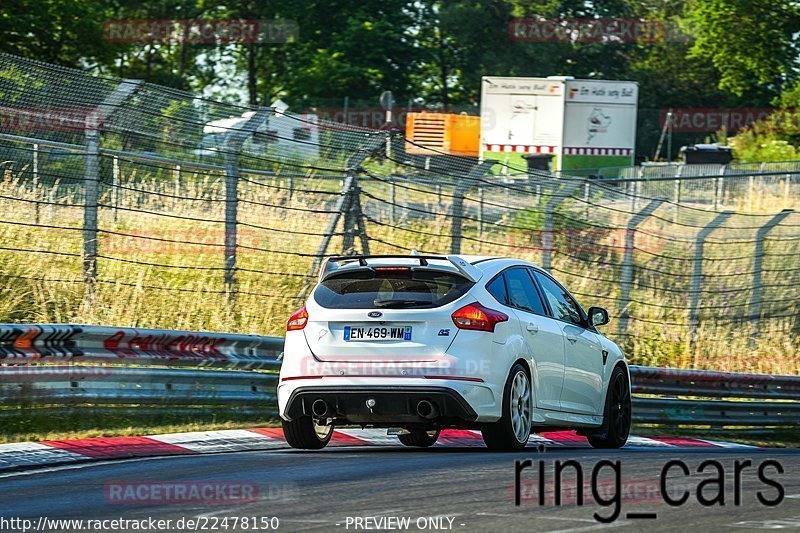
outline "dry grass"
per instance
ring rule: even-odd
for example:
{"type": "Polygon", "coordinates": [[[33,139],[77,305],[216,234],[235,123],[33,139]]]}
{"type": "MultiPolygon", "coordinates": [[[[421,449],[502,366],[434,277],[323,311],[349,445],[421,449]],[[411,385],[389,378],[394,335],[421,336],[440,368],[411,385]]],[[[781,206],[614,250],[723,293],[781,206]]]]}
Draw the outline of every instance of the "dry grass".
{"type": "Polygon", "coordinates": [[[193,409],[191,413],[176,412],[171,409],[141,411],[136,408],[115,408],[87,406],[70,409],[58,408],[54,410],[46,408],[26,409],[0,409],[2,424],[0,432],[0,443],[88,438],[93,437],[125,436],[262,427],[280,427],[278,419],[254,410],[244,412],[240,409],[221,408],[193,409]]]}
{"type": "MultiPolygon", "coordinates": [[[[0,291],[0,322],[65,322],[282,335],[286,317],[301,303],[296,298],[305,283],[312,260],[331,215],[308,210],[331,210],[337,196],[295,192],[290,198],[287,189],[243,183],[239,196],[248,202],[240,204],[239,292],[235,314],[227,311],[223,271],[223,224],[189,219],[222,221],[224,213],[219,175],[191,182],[178,192],[189,200],[123,190],[121,209],[100,208],[100,255],[118,258],[98,260],[99,281],[94,299],[85,298],[81,274],[82,208],[65,205],[75,199],[67,195],[39,208],[39,223],[64,229],[33,227],[37,194],[8,173],[0,184],[0,291]]],[[[704,310],[695,345],[691,347],[686,326],[689,300],[686,275],[691,269],[695,229],[672,224],[673,216],[666,207],[663,220],[650,220],[641,228],[655,237],[637,236],[637,274],[633,290],[634,303],[629,310],[633,317],[626,337],[619,338],[636,364],[789,374],[800,374],[796,285],[772,271],[765,274],[764,283],[792,287],[764,292],[771,300],[783,290],[785,307],[796,316],[762,321],[757,340],[751,341],[751,329],[747,322],[730,322],[747,308],[753,244],[712,243],[707,245],[702,305],[719,309],[704,310]]],[[[575,257],[559,254],[554,256],[554,271],[586,304],[604,305],[616,316],[619,310],[619,266],[622,232],[589,233],[590,242],[602,245],[599,252],[567,242],[575,257]]],[[[372,241],[372,253],[396,253],[413,248],[432,252],[449,250],[450,219],[446,216],[449,197],[405,190],[398,193],[398,202],[411,201],[438,214],[422,218],[406,217],[396,227],[369,225],[370,236],[390,244],[372,241]]],[[[480,237],[474,220],[466,220],[462,253],[513,255],[539,263],[542,256],[529,232],[501,227],[520,220],[518,213],[510,210],[495,224],[487,223],[480,237]]],[[[771,243],[770,270],[798,267],[800,240],[771,243]]],[[[163,183],[137,176],[136,189],[175,193],[163,183]]],[[[337,182],[305,179],[304,190],[337,190],[337,182]]],[[[610,211],[600,223],[624,228],[626,218],[617,211],[610,211]]],[[[773,213],[776,200],[743,200],[773,213]]],[[[754,230],[732,229],[721,232],[720,239],[739,233],[751,237],[754,230]]],[[[389,197],[386,187],[376,185],[367,191],[381,198],[389,197]]],[[[341,237],[337,235],[328,251],[333,254],[341,249],[341,237]]],[[[387,213],[387,205],[375,205],[379,218],[387,213]]],[[[605,330],[614,339],[617,327],[613,322],[605,330]]],[[[101,203],[110,204],[110,193],[105,191],[101,203]]]]}

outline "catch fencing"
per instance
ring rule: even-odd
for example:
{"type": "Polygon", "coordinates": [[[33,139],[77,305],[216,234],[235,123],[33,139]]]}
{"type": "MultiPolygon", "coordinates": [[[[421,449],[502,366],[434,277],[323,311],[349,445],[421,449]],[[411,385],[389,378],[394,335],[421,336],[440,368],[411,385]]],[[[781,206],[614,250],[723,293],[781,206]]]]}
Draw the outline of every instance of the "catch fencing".
{"type": "Polygon", "coordinates": [[[354,253],[448,252],[519,257],[547,267],[586,305],[603,305],[615,321],[607,333],[621,344],[636,363],[784,373],[800,373],[800,297],[800,215],[797,211],[799,175],[790,169],[751,169],[725,176],[673,176],[600,179],[518,171],[501,161],[478,161],[441,155],[420,157],[405,153],[406,140],[397,134],[326,122],[315,116],[274,109],[241,107],[134,80],[94,77],[78,71],[0,54],[0,276],[7,290],[0,302],[0,320],[11,322],[78,322],[279,334],[287,316],[304,302],[324,256],[354,253]]]}
{"type": "MultiPolygon", "coordinates": [[[[0,350],[4,364],[0,368],[0,397],[4,405],[0,417],[19,416],[37,409],[64,411],[82,406],[111,409],[146,408],[151,410],[248,408],[266,416],[275,416],[277,409],[276,386],[283,346],[283,338],[195,332],[66,325],[0,325],[0,350]]],[[[634,422],[672,426],[693,425],[766,427],[800,425],[800,376],[781,376],[728,373],[631,366],[634,422]]]]}

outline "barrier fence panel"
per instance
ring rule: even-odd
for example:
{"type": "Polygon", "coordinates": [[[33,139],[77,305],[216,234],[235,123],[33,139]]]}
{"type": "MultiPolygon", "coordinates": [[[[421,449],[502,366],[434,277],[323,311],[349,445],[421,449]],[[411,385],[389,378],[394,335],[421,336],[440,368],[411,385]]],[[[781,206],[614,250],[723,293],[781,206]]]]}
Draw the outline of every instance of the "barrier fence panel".
{"type": "Polygon", "coordinates": [[[4,126],[0,134],[0,276],[8,290],[0,301],[0,320],[8,322],[70,322],[281,335],[285,319],[304,302],[324,255],[368,251],[373,253],[444,252],[518,257],[549,268],[585,305],[603,305],[618,322],[607,331],[638,364],[800,374],[800,264],[799,166],[791,164],[647,167],[630,176],[608,172],[599,179],[516,169],[505,162],[446,156],[431,148],[424,157],[405,152],[412,143],[387,132],[358,128],[278,109],[241,107],[134,80],[93,77],[81,72],[0,53],[0,112],[4,126]]]}
{"type": "MultiPolygon", "coordinates": [[[[199,408],[250,408],[266,415],[275,415],[277,409],[276,388],[283,343],[283,338],[197,332],[68,325],[26,325],[0,324],[0,397],[4,405],[0,416],[26,416],[36,409],[67,412],[82,406],[105,409],[139,406],[150,409],[199,408]]],[[[638,423],[759,427],[800,425],[800,376],[783,376],[686,370],[632,366],[630,371],[634,401],[634,419],[638,423]]]]}

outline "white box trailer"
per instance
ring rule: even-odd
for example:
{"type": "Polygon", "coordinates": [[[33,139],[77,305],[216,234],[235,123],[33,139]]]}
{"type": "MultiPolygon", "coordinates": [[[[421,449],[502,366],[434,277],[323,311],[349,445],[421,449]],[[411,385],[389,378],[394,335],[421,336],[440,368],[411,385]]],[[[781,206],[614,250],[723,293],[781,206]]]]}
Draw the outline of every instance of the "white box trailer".
{"type": "Polygon", "coordinates": [[[497,159],[518,168],[526,168],[522,155],[540,153],[553,155],[553,169],[560,170],[632,165],[635,147],[638,91],[638,84],[632,81],[578,80],[566,77],[524,78],[484,76],[482,80],[480,158],[485,159],[497,159]]]}

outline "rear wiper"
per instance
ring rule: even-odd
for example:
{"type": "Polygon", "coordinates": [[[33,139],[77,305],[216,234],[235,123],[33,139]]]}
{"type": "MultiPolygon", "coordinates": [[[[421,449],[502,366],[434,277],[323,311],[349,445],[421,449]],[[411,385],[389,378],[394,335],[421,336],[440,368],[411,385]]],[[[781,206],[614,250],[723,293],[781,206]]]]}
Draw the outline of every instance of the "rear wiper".
{"type": "Polygon", "coordinates": [[[389,299],[387,300],[374,300],[373,304],[376,307],[386,308],[393,307],[411,307],[425,305],[429,305],[433,302],[427,301],[414,300],[398,299],[389,299]]]}

